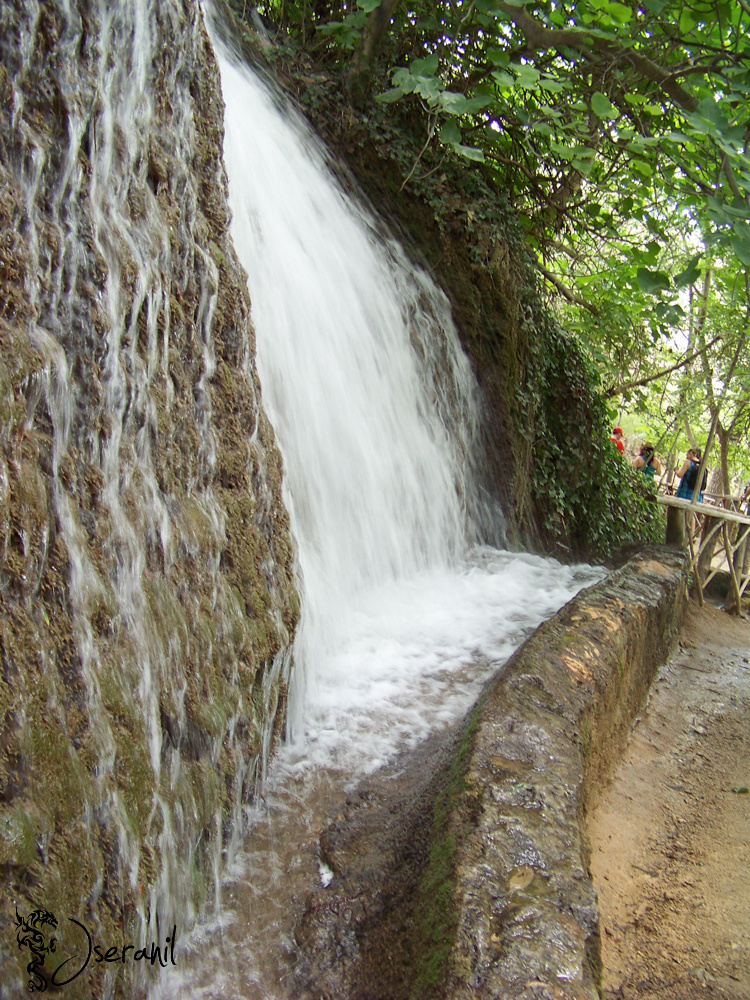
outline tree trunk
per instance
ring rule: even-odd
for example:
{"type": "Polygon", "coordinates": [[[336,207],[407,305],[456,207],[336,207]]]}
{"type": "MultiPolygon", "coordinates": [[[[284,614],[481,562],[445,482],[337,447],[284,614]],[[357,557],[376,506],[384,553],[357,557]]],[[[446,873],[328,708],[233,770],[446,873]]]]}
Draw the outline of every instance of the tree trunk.
{"type": "Polygon", "coordinates": [[[731,433],[731,429],[725,429],[719,421],[716,432],[719,439],[720,449],[720,463],[722,479],[722,492],[726,495],[731,494],[731,484],[729,470],[728,455],[731,433]]]}
{"type": "Polygon", "coordinates": [[[353,105],[360,105],[366,98],[370,89],[372,64],[378,46],[390,27],[394,15],[401,0],[381,0],[380,5],[371,12],[361,36],[346,75],[345,89],[353,105]]]}

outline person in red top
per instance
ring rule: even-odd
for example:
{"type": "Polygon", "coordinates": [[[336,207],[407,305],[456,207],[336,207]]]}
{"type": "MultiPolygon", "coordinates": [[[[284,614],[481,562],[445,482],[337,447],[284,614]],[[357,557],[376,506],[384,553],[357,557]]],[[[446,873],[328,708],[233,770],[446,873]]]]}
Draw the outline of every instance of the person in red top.
{"type": "Polygon", "coordinates": [[[619,452],[624,452],[625,448],[623,440],[623,432],[621,427],[617,426],[613,430],[610,440],[614,442],[619,452]]]}

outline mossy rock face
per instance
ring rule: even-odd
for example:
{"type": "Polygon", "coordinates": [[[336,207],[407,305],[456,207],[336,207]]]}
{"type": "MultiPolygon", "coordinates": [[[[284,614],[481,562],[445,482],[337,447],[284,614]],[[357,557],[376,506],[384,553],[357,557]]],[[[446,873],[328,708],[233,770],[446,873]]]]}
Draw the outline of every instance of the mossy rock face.
{"type": "MultiPolygon", "coordinates": [[[[0,597],[0,864],[7,889],[0,910],[4,927],[40,908],[83,922],[97,941],[113,945],[154,938],[155,925],[179,924],[213,893],[214,865],[252,789],[265,732],[277,732],[284,699],[280,674],[299,614],[288,516],[281,499],[281,460],[260,402],[246,280],[229,239],[219,76],[198,5],[189,0],[156,3],[139,30],[124,0],[104,37],[93,2],[45,3],[36,18],[22,5],[5,6],[0,17],[0,140],[0,597]],[[107,95],[96,93],[105,60],[122,77],[107,95]],[[143,51],[144,76],[133,71],[132,50],[143,51]],[[259,697],[267,678],[276,678],[269,697],[259,697]]],[[[30,957],[8,932],[0,939],[0,980],[21,994],[30,957]]],[[[81,976],[82,995],[138,996],[145,983],[131,979],[81,976]]]]}

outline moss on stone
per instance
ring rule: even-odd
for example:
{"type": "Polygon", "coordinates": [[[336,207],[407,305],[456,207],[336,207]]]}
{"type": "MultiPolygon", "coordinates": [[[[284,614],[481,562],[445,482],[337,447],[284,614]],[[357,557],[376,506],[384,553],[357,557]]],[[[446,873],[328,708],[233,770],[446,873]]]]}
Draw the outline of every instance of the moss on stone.
{"type": "Polygon", "coordinates": [[[432,1000],[438,993],[445,976],[458,925],[458,914],[455,902],[455,864],[457,844],[461,837],[461,830],[472,810],[472,789],[467,774],[472,744],[476,733],[484,701],[483,697],[474,709],[452,762],[444,785],[435,800],[433,811],[433,825],[427,866],[419,881],[415,911],[418,961],[409,995],[410,1000],[432,1000]]]}
{"type": "MultiPolygon", "coordinates": [[[[227,234],[229,217],[221,163],[222,127],[218,69],[202,22],[191,7],[174,6],[158,25],[171,36],[159,62],[150,132],[132,137],[115,134],[114,165],[136,141],[142,155],[128,167],[126,216],[140,227],[135,242],[113,227],[105,258],[88,201],[94,168],[84,140],[79,160],[84,170],[64,175],[70,190],[72,235],[42,210],[56,202],[68,139],[65,113],[94,104],[99,49],[85,42],[100,31],[95,12],[87,18],[75,75],[55,78],[60,25],[45,12],[32,22],[22,4],[9,13],[7,41],[26,30],[30,60],[18,78],[0,61],[0,129],[9,151],[0,168],[0,438],[8,490],[0,490],[0,803],[0,864],[10,893],[0,904],[0,917],[11,919],[10,899],[82,917],[114,944],[137,917],[175,860],[162,857],[165,809],[178,852],[195,868],[175,881],[176,906],[209,899],[218,857],[237,813],[238,773],[257,771],[262,728],[275,725],[252,705],[252,684],[291,636],[299,606],[293,583],[293,549],[281,496],[281,464],[267,420],[258,431],[259,382],[252,366],[253,335],[246,281],[227,234]],[[48,360],[32,343],[32,329],[53,295],[59,329],[51,329],[68,360],[73,407],[65,436],[53,427],[54,407],[45,397],[48,360]],[[22,131],[40,152],[37,230],[11,164],[23,162],[22,131]],[[142,586],[123,601],[120,582],[134,554],[132,531],[145,564],[142,586]],[[115,411],[111,411],[110,336],[122,337],[115,411]],[[76,271],[53,288],[69,239],[76,240],[76,271]],[[117,432],[117,482],[105,481],[103,454],[117,432]],[[13,105],[34,114],[17,129],[8,116],[13,105]],[[212,326],[207,330],[203,294],[216,294],[212,326]],[[205,340],[218,362],[213,378],[206,379],[205,340]],[[108,290],[116,288],[123,318],[108,311],[108,290]],[[52,442],[65,440],[68,452],[54,456],[59,478],[54,482],[52,442]],[[207,431],[199,404],[207,389],[212,425],[207,431]]],[[[0,947],[0,979],[15,982],[19,964],[0,947]]],[[[133,993],[119,980],[110,990],[118,1000],[133,993]]]]}

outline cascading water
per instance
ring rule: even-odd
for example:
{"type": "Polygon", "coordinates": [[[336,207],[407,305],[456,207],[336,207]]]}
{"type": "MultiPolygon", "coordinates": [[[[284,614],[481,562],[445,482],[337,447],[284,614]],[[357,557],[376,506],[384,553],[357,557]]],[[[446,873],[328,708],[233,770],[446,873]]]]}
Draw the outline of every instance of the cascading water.
{"type": "Polygon", "coordinates": [[[379,239],[370,220],[332,183],[320,149],[293,119],[281,119],[271,94],[246,71],[224,58],[221,65],[225,105],[225,160],[229,174],[233,239],[248,275],[264,399],[284,456],[287,500],[296,538],[304,598],[290,716],[294,735],[331,653],[338,649],[338,632],[365,593],[462,558],[467,546],[466,483],[474,405],[470,371],[457,343],[445,298],[423,273],[409,266],[399,246],[379,239]],[[441,406],[436,394],[442,390],[452,401],[441,406]],[[450,436],[448,422],[462,437],[450,436]]]}
{"type": "Polygon", "coordinates": [[[319,876],[315,839],[345,787],[468,710],[486,681],[533,628],[601,573],[588,567],[569,568],[550,560],[475,545],[472,445],[477,414],[471,372],[459,347],[445,296],[337,185],[315,138],[264,84],[216,41],[225,106],[225,162],[228,171],[233,240],[248,275],[264,404],[274,425],[285,466],[285,495],[297,544],[302,610],[290,680],[289,739],[276,756],[266,787],[266,799],[225,892],[222,911],[193,935],[194,961],[160,981],[159,996],[247,997],[256,1000],[283,1000],[291,991],[293,904],[319,876]]]}
{"type": "MultiPolygon", "coordinates": [[[[40,908],[57,914],[59,955],[66,956],[82,944],[66,917],[82,920],[99,943],[164,940],[166,925],[189,923],[202,904],[217,897],[223,860],[243,830],[242,804],[251,794],[274,719],[280,671],[296,612],[289,536],[280,495],[278,456],[258,399],[245,287],[228,235],[220,156],[221,126],[213,58],[197,5],[179,0],[32,0],[0,6],[0,621],[1,696],[0,849],[8,890],[0,901],[4,927],[40,908]]],[[[145,965],[92,965],[76,986],[108,999],[145,978],[145,965]]],[[[20,996],[25,965],[12,934],[0,938],[0,996],[20,996]]]]}

